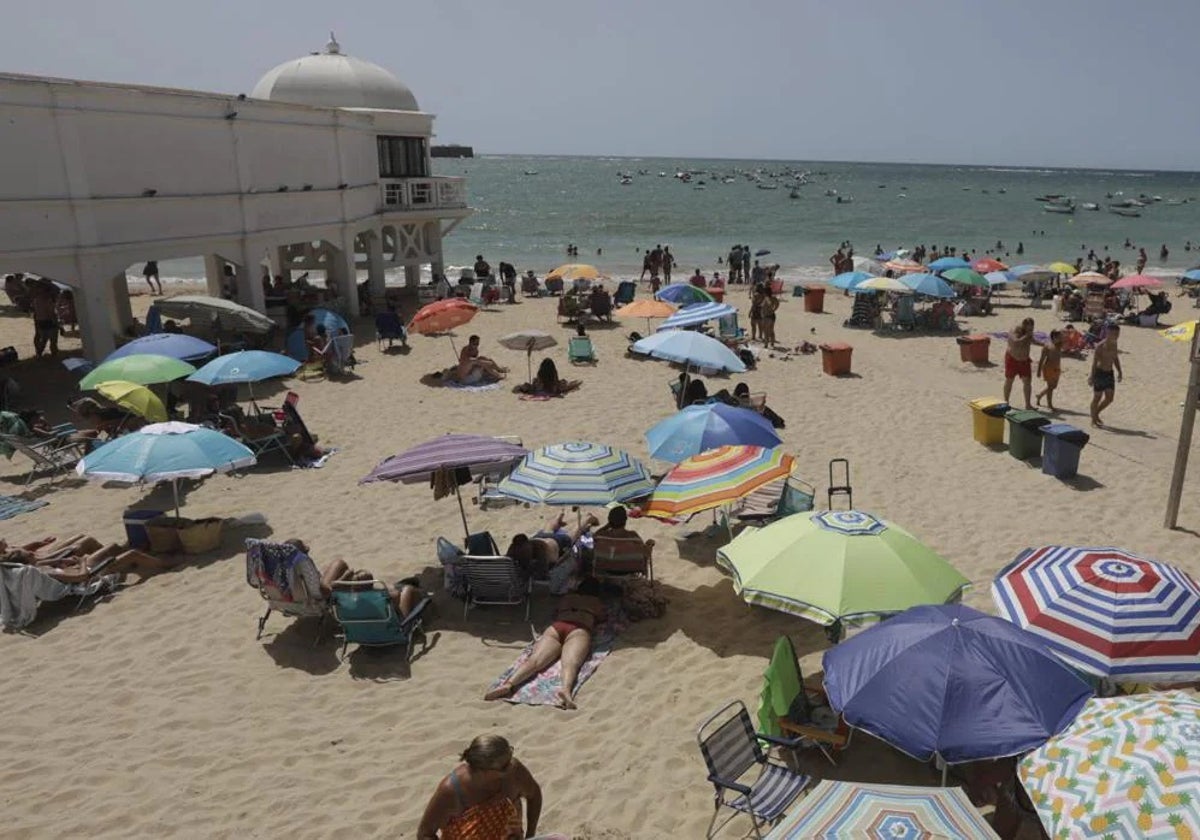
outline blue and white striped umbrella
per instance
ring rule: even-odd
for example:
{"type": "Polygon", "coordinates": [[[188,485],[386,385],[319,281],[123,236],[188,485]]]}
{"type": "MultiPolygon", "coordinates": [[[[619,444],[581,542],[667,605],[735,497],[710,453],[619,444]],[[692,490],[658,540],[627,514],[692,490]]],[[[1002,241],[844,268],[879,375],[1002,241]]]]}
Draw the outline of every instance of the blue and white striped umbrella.
{"type": "Polygon", "coordinates": [[[603,505],[647,496],[654,490],[654,483],[646,467],[623,450],[588,442],[576,441],[550,445],[530,452],[497,487],[500,493],[526,502],[557,505],[603,505]]]}
{"type": "Polygon", "coordinates": [[[718,319],[737,312],[736,308],[728,304],[712,302],[706,302],[688,305],[679,310],[662,323],[656,330],[677,329],[698,325],[714,319],[718,319]]]}
{"type": "Polygon", "coordinates": [[[991,593],[1002,615],[1042,638],[1061,659],[1088,673],[1121,681],[1186,682],[1200,678],[1200,586],[1180,569],[1114,548],[1049,546],[1025,550],[996,576],[991,593]]]}

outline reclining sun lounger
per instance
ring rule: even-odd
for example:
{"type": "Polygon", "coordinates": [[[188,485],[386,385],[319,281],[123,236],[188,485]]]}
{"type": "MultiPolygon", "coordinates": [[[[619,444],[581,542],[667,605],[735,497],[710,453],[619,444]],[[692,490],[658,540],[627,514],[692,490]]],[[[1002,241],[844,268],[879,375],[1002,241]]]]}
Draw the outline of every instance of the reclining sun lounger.
{"type": "Polygon", "coordinates": [[[0,563],[0,625],[7,629],[22,629],[35,620],[39,603],[57,601],[73,595],[80,596],[74,608],[79,609],[85,599],[115,588],[119,576],[103,574],[103,570],[115,557],[89,570],[86,580],[76,583],[62,582],[40,566],[15,563],[0,563]]]}
{"type": "Polygon", "coordinates": [[[246,582],[256,589],[267,603],[267,610],[258,621],[256,640],[261,638],[266,622],[273,610],[290,617],[318,616],[319,622],[314,644],[318,641],[326,617],[330,612],[330,602],[321,592],[321,577],[313,560],[296,546],[288,543],[277,543],[255,539],[246,539],[246,582]]]}
{"type": "Polygon", "coordinates": [[[405,661],[411,659],[414,641],[417,636],[423,637],[422,614],[432,599],[427,597],[420,601],[406,617],[399,616],[389,596],[386,584],[377,580],[365,581],[338,581],[333,586],[333,616],[340,626],[343,643],[340,656],[344,660],[348,644],[354,643],[360,646],[388,647],[402,645],[406,646],[405,661]]]}

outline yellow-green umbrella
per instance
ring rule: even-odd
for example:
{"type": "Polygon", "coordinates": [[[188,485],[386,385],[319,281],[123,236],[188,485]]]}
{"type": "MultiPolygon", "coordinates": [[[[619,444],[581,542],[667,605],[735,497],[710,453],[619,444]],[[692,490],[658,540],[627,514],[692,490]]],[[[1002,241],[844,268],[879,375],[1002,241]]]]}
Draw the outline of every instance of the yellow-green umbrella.
{"type": "Polygon", "coordinates": [[[90,390],[105,382],[117,380],[146,385],[168,382],[185,377],[196,372],[195,366],[170,357],[153,354],[134,354],[105,361],[90,372],[80,382],[80,390],[90,390]]]}
{"type": "Polygon", "coordinates": [[[96,391],[115,404],[152,422],[164,422],[168,420],[167,411],[162,401],[147,387],[131,382],[119,380],[112,380],[96,386],[96,391]]]}
{"type": "Polygon", "coordinates": [[[851,289],[851,291],[883,291],[910,294],[914,291],[898,279],[884,276],[886,277],[873,277],[858,284],[851,289]]]}
{"type": "Polygon", "coordinates": [[[1159,331],[1159,334],[1171,341],[1182,342],[1188,342],[1192,341],[1197,325],[1198,321],[1193,320],[1164,329],[1159,331]]]}
{"type": "Polygon", "coordinates": [[[1049,264],[1047,269],[1058,274],[1062,274],[1072,276],[1076,274],[1079,270],[1073,265],[1060,260],[1049,264]]]}

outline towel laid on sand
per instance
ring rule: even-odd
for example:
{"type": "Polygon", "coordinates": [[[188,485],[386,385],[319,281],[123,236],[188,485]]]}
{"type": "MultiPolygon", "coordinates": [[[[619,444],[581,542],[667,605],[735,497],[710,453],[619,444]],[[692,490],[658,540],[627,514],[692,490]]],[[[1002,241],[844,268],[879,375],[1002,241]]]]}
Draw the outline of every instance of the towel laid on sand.
{"type": "Polygon", "coordinates": [[[28,500],[17,497],[0,496],[0,520],[5,520],[16,516],[22,513],[35,510],[49,503],[44,500],[28,500]]]}
{"type": "Polygon", "coordinates": [[[94,594],[102,589],[114,587],[117,579],[116,575],[101,575],[83,584],[67,584],[59,581],[35,566],[15,564],[1,564],[0,569],[0,625],[9,629],[20,629],[30,624],[36,616],[38,604],[44,601],[56,601],[71,595],[94,594]]]}
{"type": "MultiPolygon", "coordinates": [[[[610,609],[610,615],[595,633],[591,654],[580,669],[572,696],[577,695],[580,688],[595,671],[611,651],[618,633],[629,623],[620,612],[610,609]]],[[[561,686],[561,662],[555,663],[516,689],[510,696],[502,698],[511,703],[534,705],[557,705],[555,695],[561,686]]],[[[506,680],[532,653],[535,642],[531,642],[522,652],[515,662],[489,686],[489,690],[506,680]]]]}

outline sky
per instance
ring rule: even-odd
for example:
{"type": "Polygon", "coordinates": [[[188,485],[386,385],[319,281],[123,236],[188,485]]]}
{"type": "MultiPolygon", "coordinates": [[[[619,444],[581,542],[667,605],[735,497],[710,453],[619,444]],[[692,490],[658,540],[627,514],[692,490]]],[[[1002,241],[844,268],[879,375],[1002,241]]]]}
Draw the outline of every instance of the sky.
{"type": "Polygon", "coordinates": [[[478,153],[643,156],[1182,169],[1200,170],[1200,108],[1196,108],[1196,36],[1200,29],[1200,0],[719,0],[538,0],[402,2],[398,0],[204,0],[50,0],[40,3],[9,3],[0,32],[0,71],[237,93],[248,92],[273,65],[322,48],[332,29],[344,52],[385,66],[413,90],[423,109],[436,114],[438,142],[472,144],[478,153]]]}

